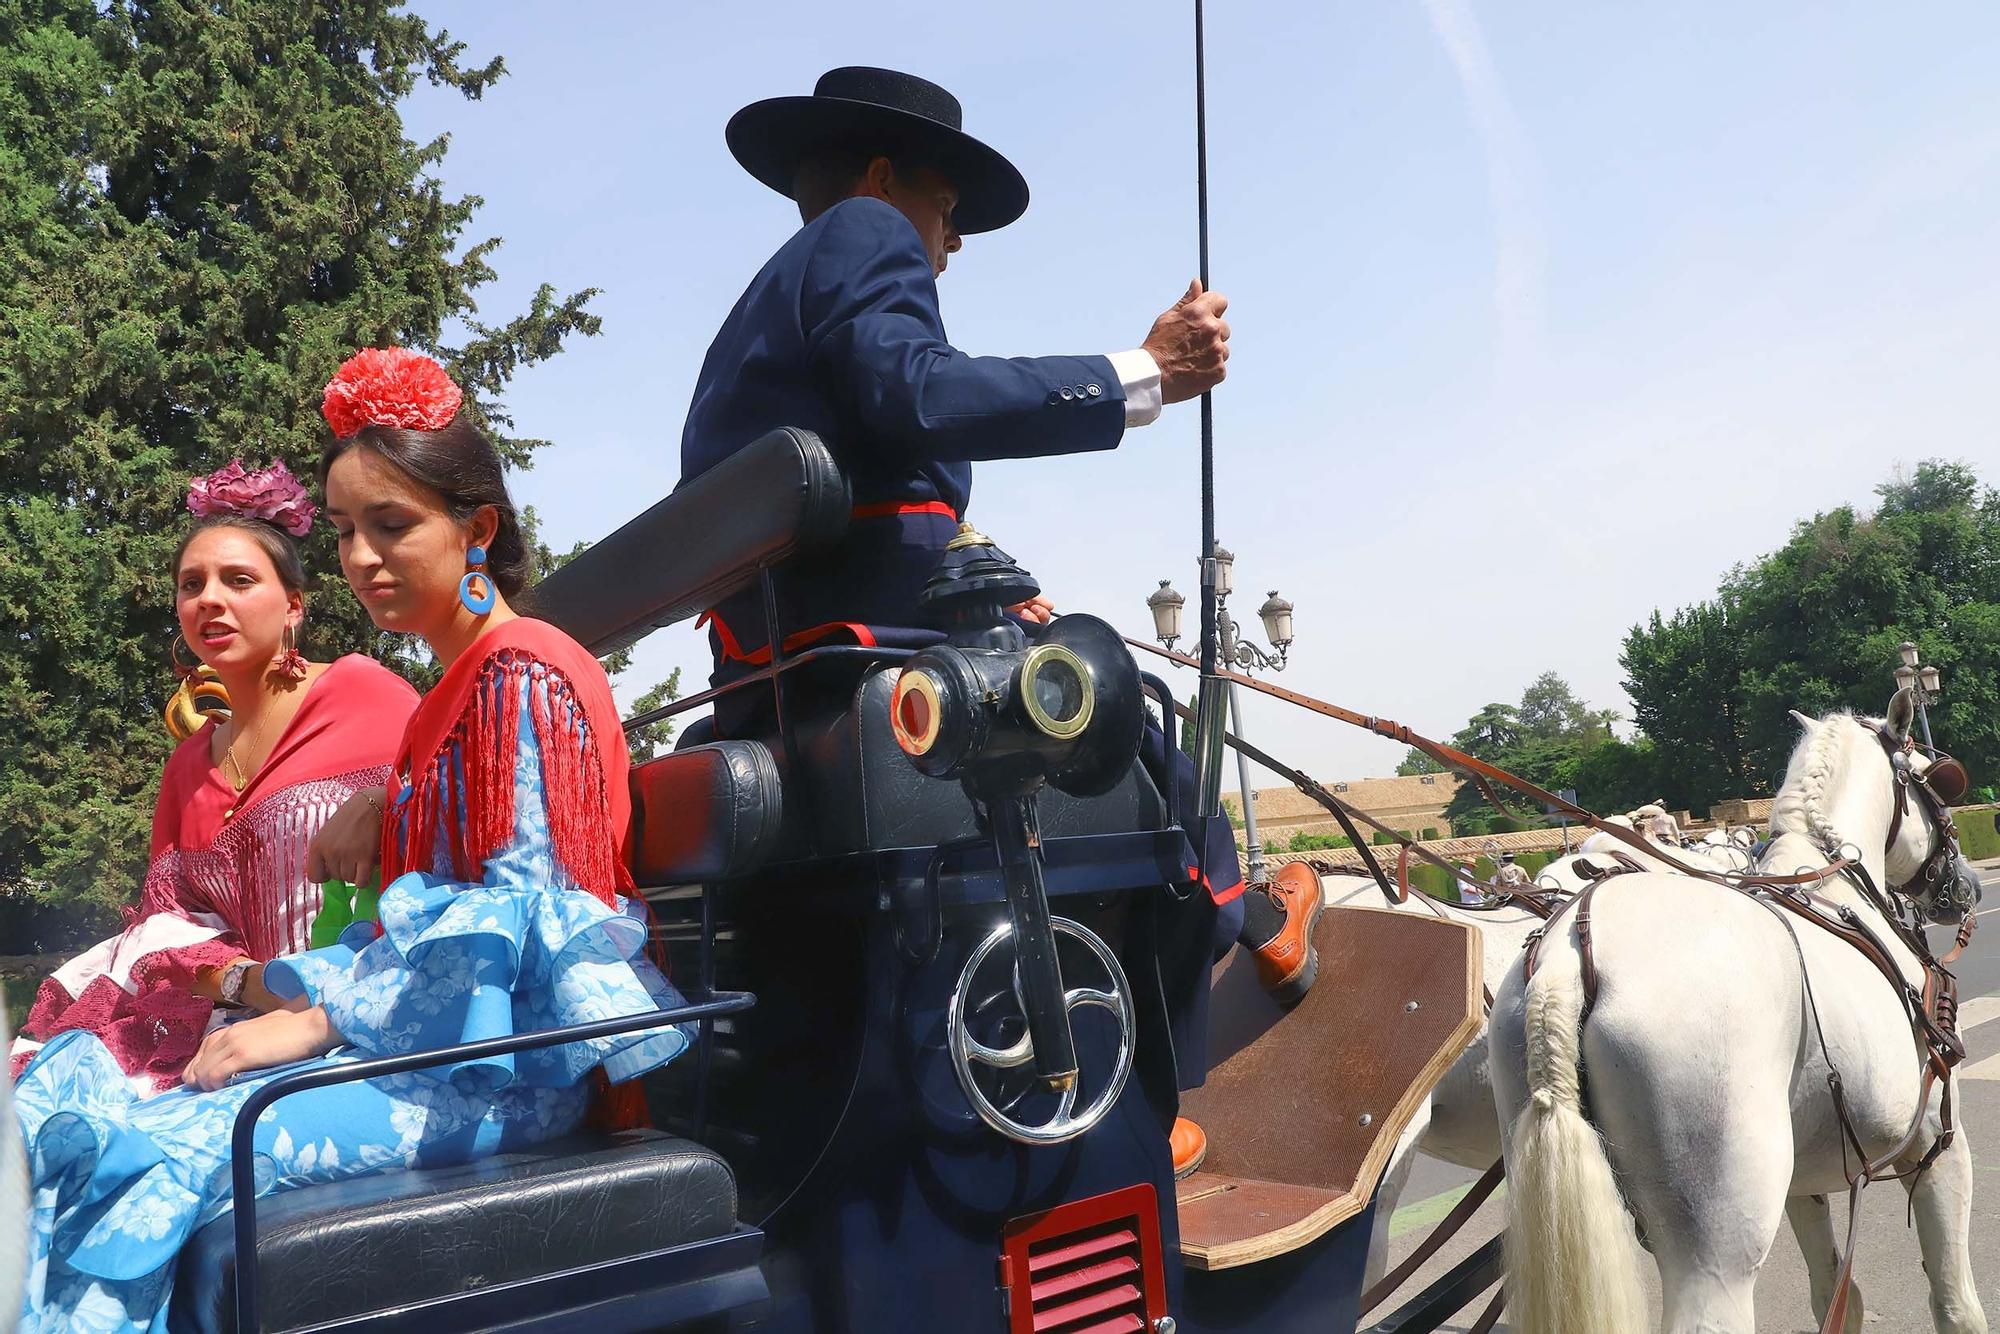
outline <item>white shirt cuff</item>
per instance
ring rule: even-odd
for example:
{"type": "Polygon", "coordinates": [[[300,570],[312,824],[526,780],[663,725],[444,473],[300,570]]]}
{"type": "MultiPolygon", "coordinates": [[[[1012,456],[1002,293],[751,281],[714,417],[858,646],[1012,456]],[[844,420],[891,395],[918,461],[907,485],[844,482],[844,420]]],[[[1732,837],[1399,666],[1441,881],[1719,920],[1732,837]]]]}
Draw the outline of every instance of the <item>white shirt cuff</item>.
{"type": "Polygon", "coordinates": [[[1150,424],[1160,416],[1163,405],[1160,370],[1151,355],[1142,348],[1110,354],[1107,358],[1120,381],[1125,395],[1125,427],[1130,428],[1150,424]]]}

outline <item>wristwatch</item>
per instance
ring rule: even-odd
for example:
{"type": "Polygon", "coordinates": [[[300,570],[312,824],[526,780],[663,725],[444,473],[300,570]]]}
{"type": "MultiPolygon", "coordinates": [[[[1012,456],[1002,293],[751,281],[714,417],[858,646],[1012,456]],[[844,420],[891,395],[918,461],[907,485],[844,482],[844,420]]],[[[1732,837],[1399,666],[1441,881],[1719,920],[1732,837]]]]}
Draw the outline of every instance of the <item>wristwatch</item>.
{"type": "Polygon", "coordinates": [[[252,960],[242,959],[231,965],[224,971],[219,982],[219,993],[223,1004],[233,1007],[243,1007],[242,994],[248,979],[249,970],[255,965],[252,960]]]}

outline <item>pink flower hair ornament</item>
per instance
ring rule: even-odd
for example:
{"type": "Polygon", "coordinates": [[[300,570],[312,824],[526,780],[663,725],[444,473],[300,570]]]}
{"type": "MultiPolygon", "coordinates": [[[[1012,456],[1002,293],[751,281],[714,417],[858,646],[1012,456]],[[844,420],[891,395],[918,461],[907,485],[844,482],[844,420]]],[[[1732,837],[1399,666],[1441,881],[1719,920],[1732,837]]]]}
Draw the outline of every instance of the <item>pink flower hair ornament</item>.
{"type": "Polygon", "coordinates": [[[239,457],[206,477],[196,478],[190,486],[186,501],[187,510],[200,517],[238,515],[268,522],[298,539],[309,534],[317,510],[306,489],[280,460],[260,469],[248,470],[239,457]]]}
{"type": "Polygon", "coordinates": [[[362,349],[343,363],[325,387],[321,412],[337,439],[348,439],[366,426],[375,425],[430,431],[440,430],[452,421],[463,399],[462,391],[435,360],[405,348],[362,349]]]}

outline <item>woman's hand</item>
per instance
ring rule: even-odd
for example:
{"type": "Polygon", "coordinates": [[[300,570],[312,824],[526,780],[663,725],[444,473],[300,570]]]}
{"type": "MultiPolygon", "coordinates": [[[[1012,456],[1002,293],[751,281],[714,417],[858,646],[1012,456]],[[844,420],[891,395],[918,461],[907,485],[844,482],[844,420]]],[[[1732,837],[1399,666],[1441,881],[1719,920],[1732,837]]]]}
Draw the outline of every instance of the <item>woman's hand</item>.
{"type": "Polygon", "coordinates": [[[264,1069],[320,1055],[341,1044],[341,1039],[320,1007],[281,1009],[219,1029],[207,1035],[182,1075],[186,1086],[207,1092],[221,1087],[238,1073],[264,1069]]]}
{"type": "Polygon", "coordinates": [[[306,875],[309,882],[320,883],[336,878],[358,887],[368,884],[376,869],[382,835],[385,787],[377,786],[356,791],[333,815],[310,842],[307,851],[306,875]]]}

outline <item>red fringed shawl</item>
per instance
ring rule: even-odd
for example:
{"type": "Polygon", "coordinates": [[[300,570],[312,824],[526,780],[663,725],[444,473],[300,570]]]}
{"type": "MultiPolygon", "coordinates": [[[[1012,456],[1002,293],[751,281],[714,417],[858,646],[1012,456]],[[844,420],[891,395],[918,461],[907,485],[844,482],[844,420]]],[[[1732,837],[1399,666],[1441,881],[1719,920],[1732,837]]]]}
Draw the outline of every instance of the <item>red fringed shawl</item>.
{"type": "Polygon", "coordinates": [[[523,678],[530,680],[531,724],[539,742],[549,829],[555,858],[576,883],[608,906],[634,887],[625,855],[630,831],[629,755],[608,681],[597,660],[573,640],[545,622],[518,617],[483,633],[422,700],[405,733],[394,767],[405,788],[383,838],[384,882],[411,870],[445,873],[432,864],[441,828],[453,862],[448,873],[460,881],[478,881],[486,860],[512,840],[515,823],[515,779],[523,678]],[[451,773],[455,754],[464,802],[454,801],[451,773]]]}

